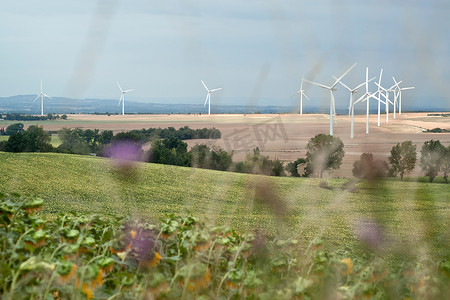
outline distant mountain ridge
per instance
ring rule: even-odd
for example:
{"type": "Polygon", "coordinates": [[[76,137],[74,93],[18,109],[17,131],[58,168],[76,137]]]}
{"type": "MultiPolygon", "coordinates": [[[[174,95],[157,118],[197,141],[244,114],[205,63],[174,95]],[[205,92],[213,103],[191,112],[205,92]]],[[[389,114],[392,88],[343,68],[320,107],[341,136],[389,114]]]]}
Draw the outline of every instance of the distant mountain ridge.
{"type": "MultiPolygon", "coordinates": [[[[113,114],[120,113],[121,109],[117,104],[118,99],[77,99],[62,97],[51,97],[55,100],[48,99],[44,99],[44,113],[68,114],[71,113],[109,113],[113,114]]],[[[165,114],[184,114],[188,113],[199,114],[203,114],[207,113],[207,109],[201,104],[176,104],[154,103],[141,102],[126,100],[126,105],[125,109],[126,113],[142,113],[165,114]]],[[[8,97],[0,97],[0,113],[9,113],[40,114],[40,99],[33,103],[37,95],[17,95],[8,97]]],[[[261,105],[257,106],[243,105],[211,105],[211,113],[281,113],[298,112],[298,104],[291,106],[275,106],[261,105]]],[[[445,111],[449,109],[444,107],[412,107],[404,106],[403,111],[445,111]]],[[[328,107],[311,107],[311,102],[303,107],[304,113],[328,113],[328,107]]],[[[348,114],[348,108],[336,106],[336,111],[340,114],[348,114]]],[[[371,109],[371,113],[377,112],[374,105],[371,109]]]]}

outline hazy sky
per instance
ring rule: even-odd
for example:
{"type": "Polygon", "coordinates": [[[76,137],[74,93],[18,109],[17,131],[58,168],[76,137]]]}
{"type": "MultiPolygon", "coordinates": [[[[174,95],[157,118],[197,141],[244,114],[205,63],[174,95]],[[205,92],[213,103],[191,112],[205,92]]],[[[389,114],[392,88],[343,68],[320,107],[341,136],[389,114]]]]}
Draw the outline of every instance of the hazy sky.
{"type": "MultiPolygon", "coordinates": [[[[213,102],[223,104],[257,104],[294,105],[294,100],[290,97],[299,87],[301,76],[326,84],[332,84],[331,75],[339,75],[356,61],[358,66],[343,81],[350,86],[356,86],[364,80],[366,65],[371,76],[379,76],[380,68],[384,68],[382,84],[391,87],[393,75],[407,86],[414,85],[416,89],[408,92],[409,101],[432,103],[450,107],[450,4],[449,0],[333,1],[281,1],[232,0],[224,1],[189,0],[167,1],[133,0],[112,1],[74,0],[20,0],[3,2],[0,14],[0,96],[38,93],[41,77],[44,82],[44,90],[48,95],[82,98],[119,98],[116,80],[124,87],[137,89],[127,95],[128,99],[175,103],[203,103],[206,93],[199,79],[203,79],[210,88],[223,87],[223,91],[213,95],[213,102]]],[[[312,101],[325,103],[329,98],[327,93],[314,86],[305,86],[312,101]]],[[[336,97],[339,106],[348,103],[348,93],[341,87],[336,97]]]]}

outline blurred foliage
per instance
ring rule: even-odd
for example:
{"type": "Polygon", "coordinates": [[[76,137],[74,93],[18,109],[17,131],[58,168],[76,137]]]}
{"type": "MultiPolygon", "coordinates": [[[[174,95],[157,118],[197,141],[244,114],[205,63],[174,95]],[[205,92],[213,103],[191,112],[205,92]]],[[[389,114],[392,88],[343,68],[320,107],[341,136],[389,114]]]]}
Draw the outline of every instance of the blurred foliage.
{"type": "Polygon", "coordinates": [[[239,234],[230,228],[205,226],[195,217],[166,216],[158,225],[145,219],[130,218],[106,220],[99,216],[65,213],[52,220],[42,219],[37,212],[42,209],[45,201],[40,198],[1,194],[0,201],[0,292],[5,299],[189,299],[213,298],[218,299],[315,299],[319,298],[348,299],[370,298],[379,299],[401,299],[406,298],[429,299],[445,299],[449,292],[450,261],[407,257],[391,262],[381,255],[369,252],[358,254],[349,249],[324,250],[323,241],[317,238],[311,239],[305,248],[299,247],[301,241],[256,231],[239,234]]]}

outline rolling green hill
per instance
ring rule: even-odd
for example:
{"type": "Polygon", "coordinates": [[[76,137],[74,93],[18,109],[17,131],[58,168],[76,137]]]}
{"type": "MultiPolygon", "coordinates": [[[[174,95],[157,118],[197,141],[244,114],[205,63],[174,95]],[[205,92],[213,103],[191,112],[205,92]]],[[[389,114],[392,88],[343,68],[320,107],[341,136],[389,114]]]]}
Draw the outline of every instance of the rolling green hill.
{"type": "Polygon", "coordinates": [[[361,234],[361,228],[369,230],[376,224],[382,228],[383,238],[386,242],[401,241],[401,247],[421,241],[431,242],[434,248],[440,248],[449,243],[450,214],[449,203],[450,185],[390,180],[371,183],[367,182],[352,182],[348,179],[337,179],[327,180],[327,186],[318,179],[262,176],[144,163],[121,165],[113,160],[86,156],[27,153],[14,154],[0,152],[0,192],[7,193],[34,194],[45,199],[44,214],[52,216],[59,212],[73,211],[87,213],[96,213],[107,216],[139,215],[153,219],[158,219],[169,214],[194,215],[209,224],[228,225],[239,230],[262,229],[273,233],[282,232],[307,240],[318,237],[332,241],[331,245],[353,244],[361,234]]]}

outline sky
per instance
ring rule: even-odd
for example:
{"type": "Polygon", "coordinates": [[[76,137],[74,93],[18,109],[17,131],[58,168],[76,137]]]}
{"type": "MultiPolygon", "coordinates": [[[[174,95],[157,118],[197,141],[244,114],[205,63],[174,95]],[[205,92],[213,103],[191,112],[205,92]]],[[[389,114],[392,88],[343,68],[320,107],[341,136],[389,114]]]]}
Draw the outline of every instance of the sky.
{"type": "MultiPolygon", "coordinates": [[[[125,89],[136,89],[126,95],[129,100],[165,103],[204,103],[206,92],[199,80],[203,79],[210,89],[222,87],[222,91],[213,94],[212,103],[225,104],[272,105],[298,105],[296,98],[290,98],[299,88],[302,77],[328,85],[333,83],[332,75],[339,76],[354,63],[359,63],[342,81],[352,88],[364,81],[366,66],[370,77],[378,76],[383,67],[382,85],[388,87],[393,85],[392,75],[405,86],[416,86],[414,90],[405,92],[403,100],[420,105],[427,104],[450,108],[450,2],[446,0],[392,0],[366,1],[350,0],[282,1],[231,0],[225,1],[188,0],[169,1],[137,0],[21,0],[2,3],[0,18],[0,97],[39,93],[41,78],[47,95],[58,97],[119,99],[120,93],[116,81],[125,89]]],[[[318,87],[305,84],[304,88],[312,102],[304,105],[327,105],[330,94],[318,87]]],[[[348,105],[348,91],[339,87],[336,93],[337,106],[348,105]]],[[[370,88],[373,92],[377,87],[372,83],[370,88]]]]}

